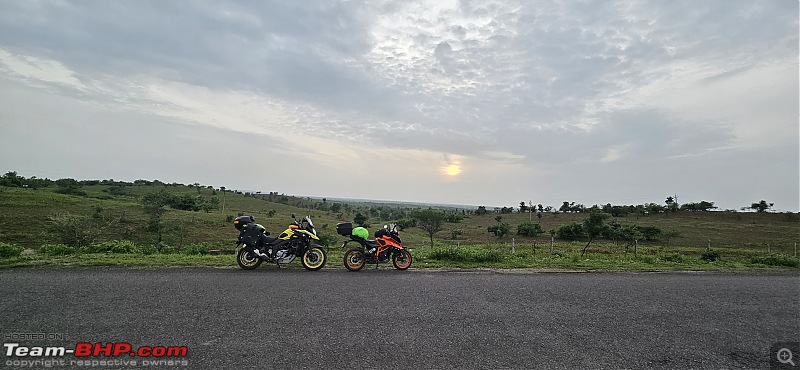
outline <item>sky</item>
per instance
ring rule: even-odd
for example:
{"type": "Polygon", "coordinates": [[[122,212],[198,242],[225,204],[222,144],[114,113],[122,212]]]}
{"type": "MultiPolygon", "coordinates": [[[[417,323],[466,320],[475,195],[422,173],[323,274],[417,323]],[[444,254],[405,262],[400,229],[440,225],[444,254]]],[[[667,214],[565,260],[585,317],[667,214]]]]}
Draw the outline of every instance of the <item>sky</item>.
{"type": "Polygon", "coordinates": [[[587,205],[661,203],[677,194],[679,203],[710,201],[721,209],[739,209],[764,199],[777,210],[800,211],[798,0],[621,1],[494,1],[490,0],[370,1],[126,1],[2,0],[0,12],[0,172],[15,171],[24,177],[133,180],[142,179],[307,196],[516,207],[522,201],[559,207],[564,200],[587,205]]]}

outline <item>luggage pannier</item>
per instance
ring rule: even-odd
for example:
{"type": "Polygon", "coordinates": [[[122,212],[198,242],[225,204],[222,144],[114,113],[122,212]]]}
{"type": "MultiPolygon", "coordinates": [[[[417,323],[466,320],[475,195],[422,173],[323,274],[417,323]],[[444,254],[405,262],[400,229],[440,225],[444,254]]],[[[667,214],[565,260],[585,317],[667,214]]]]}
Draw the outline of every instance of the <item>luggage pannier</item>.
{"type": "Polygon", "coordinates": [[[369,236],[369,232],[366,228],[362,227],[355,227],[352,232],[352,236],[354,236],[366,240],[369,236]]]}
{"type": "Polygon", "coordinates": [[[239,216],[237,217],[236,217],[233,223],[236,229],[241,231],[247,224],[252,223],[256,220],[251,216],[239,216]]]}
{"type": "Polygon", "coordinates": [[[353,226],[351,222],[339,222],[336,227],[336,230],[339,235],[347,236],[351,235],[353,230],[353,226]]]}

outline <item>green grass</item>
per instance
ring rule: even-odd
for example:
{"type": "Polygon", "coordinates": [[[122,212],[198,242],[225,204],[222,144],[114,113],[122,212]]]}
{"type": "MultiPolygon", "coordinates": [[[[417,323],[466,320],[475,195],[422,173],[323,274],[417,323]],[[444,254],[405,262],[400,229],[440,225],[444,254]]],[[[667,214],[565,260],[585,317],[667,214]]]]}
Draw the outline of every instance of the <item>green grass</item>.
{"type": "MultiPolygon", "coordinates": [[[[224,193],[225,207],[208,213],[166,209],[161,243],[157,243],[157,235],[146,228],[147,218],[139,202],[141,195],[164,190],[173,193],[211,198],[213,190],[203,187],[148,185],[125,186],[125,195],[110,195],[107,185],[82,186],[86,196],[57,194],[54,187],[37,189],[0,187],[0,266],[79,265],[183,266],[191,265],[236,266],[232,255],[203,255],[209,249],[232,250],[238,233],[227,219],[240,213],[252,215],[274,235],[283,230],[290,221],[289,214],[311,215],[320,235],[328,236],[333,244],[327,246],[329,267],[341,267],[343,251],[337,247],[345,238],[334,233],[337,221],[353,220],[355,213],[370,214],[371,204],[350,204],[347,211],[336,213],[312,208],[319,201],[288,196],[247,196],[229,191],[224,193]],[[93,244],[79,249],[59,245],[62,241],[46,230],[50,217],[66,213],[87,217],[98,217],[109,226],[97,231],[93,244]],[[25,247],[29,252],[16,256],[25,247]]],[[[670,240],[640,241],[636,256],[631,245],[625,253],[625,245],[603,240],[594,240],[585,256],[580,256],[586,241],[569,242],[555,239],[554,253],[550,254],[550,236],[528,237],[513,235],[518,225],[529,221],[529,214],[502,214],[502,221],[511,224],[513,234],[499,239],[487,231],[488,226],[496,224],[496,214],[468,215],[458,223],[445,223],[443,229],[434,235],[435,247],[431,249],[427,235],[420,228],[410,228],[401,232],[405,245],[414,251],[414,267],[560,268],[586,270],[693,270],[798,268],[793,244],[800,241],[800,213],[677,212],[678,213],[643,216],[630,215],[612,219],[624,225],[655,226],[663,230],[675,230],[681,235],[670,240]],[[709,262],[701,259],[710,241],[713,250],[719,253],[719,259],[709,262]],[[462,230],[457,240],[450,240],[452,229],[462,230]],[[516,253],[510,253],[512,237],[516,247],[516,253]]],[[[543,230],[557,229],[561,225],[583,221],[587,214],[563,214],[532,216],[532,222],[540,224],[543,230]]],[[[369,219],[373,230],[390,221],[372,214],[369,219]]],[[[222,201],[223,192],[216,194],[222,201]]]]}
{"type": "Polygon", "coordinates": [[[507,246],[487,245],[456,247],[446,246],[414,250],[414,266],[434,268],[450,267],[465,268],[495,268],[506,269],[523,268],[546,269],[595,270],[685,270],[689,271],[741,269],[800,269],[800,259],[784,255],[773,255],[769,257],[759,257],[760,250],[739,250],[729,254],[724,251],[719,251],[719,259],[712,261],[704,260],[702,256],[703,252],[676,248],[667,250],[649,249],[640,250],[638,254],[628,253],[588,253],[582,256],[580,249],[565,245],[559,245],[557,251],[551,254],[549,250],[540,250],[535,253],[531,250],[517,249],[513,254],[507,246]]]}

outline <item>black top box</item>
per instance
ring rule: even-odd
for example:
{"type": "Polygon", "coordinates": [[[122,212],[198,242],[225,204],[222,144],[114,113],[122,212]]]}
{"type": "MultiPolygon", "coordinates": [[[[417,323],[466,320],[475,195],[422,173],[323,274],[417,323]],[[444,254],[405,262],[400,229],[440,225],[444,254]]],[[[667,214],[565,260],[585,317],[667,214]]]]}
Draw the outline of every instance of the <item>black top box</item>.
{"type": "Polygon", "coordinates": [[[348,236],[352,235],[353,226],[351,222],[339,222],[336,227],[336,230],[339,235],[348,236]]]}

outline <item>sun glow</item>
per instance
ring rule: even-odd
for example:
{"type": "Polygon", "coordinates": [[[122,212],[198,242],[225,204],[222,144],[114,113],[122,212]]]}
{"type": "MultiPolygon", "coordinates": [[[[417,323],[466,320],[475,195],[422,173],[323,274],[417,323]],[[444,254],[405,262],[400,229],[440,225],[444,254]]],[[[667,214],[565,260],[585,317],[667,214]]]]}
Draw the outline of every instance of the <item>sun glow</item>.
{"type": "Polygon", "coordinates": [[[444,173],[450,176],[454,176],[458,175],[461,171],[461,170],[460,166],[453,164],[444,168],[444,173]]]}

